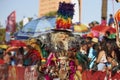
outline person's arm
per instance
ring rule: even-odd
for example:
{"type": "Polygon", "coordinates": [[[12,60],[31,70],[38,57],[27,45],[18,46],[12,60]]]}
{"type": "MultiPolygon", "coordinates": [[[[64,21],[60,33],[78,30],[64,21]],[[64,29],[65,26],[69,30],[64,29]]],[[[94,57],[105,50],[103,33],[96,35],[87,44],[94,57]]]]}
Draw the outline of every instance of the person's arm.
{"type": "Polygon", "coordinates": [[[103,54],[103,51],[100,51],[98,54],[98,56],[96,60],[96,63],[99,63],[101,58],[102,58],[103,54]]]}
{"type": "Polygon", "coordinates": [[[93,48],[90,48],[88,55],[89,60],[91,60],[93,57],[93,48]]]}

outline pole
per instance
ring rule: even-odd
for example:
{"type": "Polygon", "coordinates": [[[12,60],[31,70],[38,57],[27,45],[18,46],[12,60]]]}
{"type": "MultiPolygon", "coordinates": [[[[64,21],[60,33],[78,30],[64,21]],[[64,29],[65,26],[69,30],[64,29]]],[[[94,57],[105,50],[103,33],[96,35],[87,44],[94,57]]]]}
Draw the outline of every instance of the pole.
{"type": "Polygon", "coordinates": [[[82,13],[82,0],[78,0],[79,4],[79,21],[81,24],[82,15],[81,17],[82,13]]]}

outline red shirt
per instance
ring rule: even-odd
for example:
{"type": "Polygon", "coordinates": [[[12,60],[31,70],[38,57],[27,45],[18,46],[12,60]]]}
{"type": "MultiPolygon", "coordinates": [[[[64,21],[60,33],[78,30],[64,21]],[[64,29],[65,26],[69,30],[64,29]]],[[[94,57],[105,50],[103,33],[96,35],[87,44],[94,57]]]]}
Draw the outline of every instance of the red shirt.
{"type": "Polygon", "coordinates": [[[0,59],[0,64],[4,64],[4,60],[0,59]]]}

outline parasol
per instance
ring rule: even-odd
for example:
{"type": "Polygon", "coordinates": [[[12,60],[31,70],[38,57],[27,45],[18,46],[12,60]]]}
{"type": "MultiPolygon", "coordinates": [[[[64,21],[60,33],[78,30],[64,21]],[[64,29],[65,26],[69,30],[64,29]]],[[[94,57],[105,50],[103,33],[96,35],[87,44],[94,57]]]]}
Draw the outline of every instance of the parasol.
{"type": "Polygon", "coordinates": [[[9,47],[6,51],[6,53],[7,53],[11,51],[15,51],[19,49],[19,47],[11,46],[13,47],[9,47]]]}
{"type": "Polygon", "coordinates": [[[20,40],[11,40],[9,43],[10,46],[21,47],[25,47],[26,45],[26,43],[20,40]]]}
{"type": "Polygon", "coordinates": [[[74,27],[74,32],[87,32],[88,31],[88,27],[84,24],[75,24],[74,27]]]}
{"type": "Polygon", "coordinates": [[[0,48],[7,49],[8,47],[9,46],[5,44],[1,44],[0,47],[0,48]]]}
{"type": "Polygon", "coordinates": [[[98,26],[94,26],[92,29],[92,31],[95,31],[100,33],[105,34],[106,31],[109,31],[112,35],[112,33],[116,33],[116,29],[112,27],[108,26],[100,25],[96,25],[98,26]]]}
{"type": "Polygon", "coordinates": [[[28,23],[24,26],[23,26],[22,30],[21,30],[16,34],[17,38],[17,39],[22,38],[35,37],[40,36],[38,35],[43,34],[50,31],[52,29],[54,29],[55,25],[56,17],[48,17],[44,16],[44,17],[33,20],[28,23]]]}

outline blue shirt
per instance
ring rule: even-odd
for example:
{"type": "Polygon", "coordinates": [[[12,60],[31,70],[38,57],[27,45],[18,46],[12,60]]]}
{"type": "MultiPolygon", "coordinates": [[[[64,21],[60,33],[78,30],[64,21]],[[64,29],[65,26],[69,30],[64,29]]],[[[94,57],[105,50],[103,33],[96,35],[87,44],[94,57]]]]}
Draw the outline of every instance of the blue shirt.
{"type": "Polygon", "coordinates": [[[89,66],[90,70],[91,69],[93,65],[95,60],[96,60],[96,51],[91,47],[89,51],[88,58],[92,59],[91,60],[89,66]]]}
{"type": "Polygon", "coordinates": [[[114,23],[114,18],[110,18],[108,23],[110,26],[110,24],[114,23]]]}

